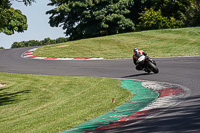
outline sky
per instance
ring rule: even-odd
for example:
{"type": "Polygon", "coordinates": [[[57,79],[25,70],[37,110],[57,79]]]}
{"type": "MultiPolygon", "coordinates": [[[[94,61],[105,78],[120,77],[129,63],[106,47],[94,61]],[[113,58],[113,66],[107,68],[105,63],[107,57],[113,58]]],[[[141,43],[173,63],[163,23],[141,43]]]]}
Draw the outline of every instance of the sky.
{"type": "Polygon", "coordinates": [[[47,6],[47,5],[49,2],[49,0],[36,0],[36,4],[35,2],[30,6],[26,6],[21,2],[14,1],[12,2],[12,6],[14,9],[18,9],[21,10],[24,15],[26,15],[27,18],[28,28],[27,30],[21,33],[16,32],[12,35],[7,35],[3,33],[0,33],[0,47],[4,47],[6,49],[10,49],[13,42],[27,41],[32,40],[43,40],[43,39],[48,37],[52,39],[55,39],[59,37],[65,37],[64,30],[63,31],[61,27],[50,27],[49,23],[48,23],[50,15],[47,15],[45,14],[47,10],[53,9],[53,6],[47,6]]]}

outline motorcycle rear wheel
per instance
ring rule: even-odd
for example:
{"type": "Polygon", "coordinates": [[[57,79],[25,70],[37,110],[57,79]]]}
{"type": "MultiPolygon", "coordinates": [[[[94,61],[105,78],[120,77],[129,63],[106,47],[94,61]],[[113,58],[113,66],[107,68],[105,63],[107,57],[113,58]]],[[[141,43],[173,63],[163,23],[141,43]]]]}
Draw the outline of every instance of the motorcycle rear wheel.
{"type": "Polygon", "coordinates": [[[147,64],[149,69],[156,74],[157,72],[158,74],[159,70],[156,65],[155,65],[151,62],[149,61],[147,64]]]}

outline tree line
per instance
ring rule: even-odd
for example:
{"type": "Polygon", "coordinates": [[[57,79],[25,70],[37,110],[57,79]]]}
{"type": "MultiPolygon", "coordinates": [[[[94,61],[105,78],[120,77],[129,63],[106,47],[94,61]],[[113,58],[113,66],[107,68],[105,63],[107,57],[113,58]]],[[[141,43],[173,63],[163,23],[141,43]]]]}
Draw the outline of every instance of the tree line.
{"type": "Polygon", "coordinates": [[[56,39],[51,39],[48,37],[49,38],[45,38],[45,39],[40,41],[36,40],[23,41],[19,42],[14,42],[11,47],[12,48],[26,47],[35,46],[47,45],[52,44],[63,43],[68,41],[68,38],[60,37],[56,39]]]}
{"type": "MultiPolygon", "coordinates": [[[[55,27],[62,27],[65,31],[65,35],[69,36],[69,40],[73,40],[85,38],[102,36],[128,32],[154,29],[173,28],[185,27],[198,26],[200,25],[200,0],[49,0],[48,6],[52,6],[53,9],[46,12],[46,14],[50,15],[49,20],[50,26],[55,27]]],[[[22,14],[20,10],[13,9],[10,0],[0,0],[0,32],[10,35],[14,34],[14,32],[22,32],[28,28],[27,20],[26,16],[22,14]]],[[[36,0],[25,0],[21,1],[15,0],[13,1],[20,2],[24,2],[25,5],[32,5],[30,4],[36,0]]]]}
{"type": "Polygon", "coordinates": [[[200,0],[49,0],[52,2],[47,5],[55,7],[53,9],[46,12],[47,14],[51,15],[49,22],[52,27],[56,27],[60,26],[64,29],[67,36],[70,36],[70,40],[107,35],[128,32],[146,30],[152,29],[175,28],[193,26],[200,26],[200,0]]]}

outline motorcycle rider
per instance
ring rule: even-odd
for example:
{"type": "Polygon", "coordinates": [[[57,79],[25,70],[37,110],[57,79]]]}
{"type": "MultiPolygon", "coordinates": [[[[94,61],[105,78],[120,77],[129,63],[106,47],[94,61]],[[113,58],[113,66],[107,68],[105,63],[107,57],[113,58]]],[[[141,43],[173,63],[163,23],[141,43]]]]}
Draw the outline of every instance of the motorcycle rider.
{"type": "Polygon", "coordinates": [[[142,64],[139,62],[136,61],[143,55],[146,56],[147,54],[142,50],[137,49],[139,48],[135,48],[133,51],[134,55],[133,53],[133,61],[136,66],[136,69],[139,70],[143,70],[142,64]]]}

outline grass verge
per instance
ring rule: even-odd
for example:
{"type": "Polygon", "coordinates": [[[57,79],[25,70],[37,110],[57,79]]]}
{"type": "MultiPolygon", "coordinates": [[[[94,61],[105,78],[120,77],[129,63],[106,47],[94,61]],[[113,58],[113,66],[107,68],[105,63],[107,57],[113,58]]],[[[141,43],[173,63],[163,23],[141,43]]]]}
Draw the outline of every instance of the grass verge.
{"type": "Polygon", "coordinates": [[[73,58],[91,58],[91,57],[95,58],[102,57],[106,59],[132,58],[132,50],[136,47],[143,50],[148,53],[149,57],[159,57],[182,56],[200,56],[200,27],[195,27],[193,28],[168,29],[156,30],[145,31],[139,32],[134,32],[122,34],[113,35],[109,36],[85,39],[59,44],[46,46],[47,47],[41,47],[34,52],[34,55],[39,55],[43,57],[52,57],[73,58]]]}
{"type": "Polygon", "coordinates": [[[14,132],[17,133],[29,132],[34,133],[38,133],[40,132],[45,133],[56,132],[61,131],[79,124],[105,113],[129,100],[134,95],[127,90],[120,87],[121,84],[119,80],[113,79],[100,78],[92,77],[72,77],[52,76],[30,75],[17,74],[5,73],[0,73],[0,84],[8,84],[0,89],[0,131],[6,133],[14,132]],[[116,103],[112,103],[113,96],[116,100],[116,103]]]}

